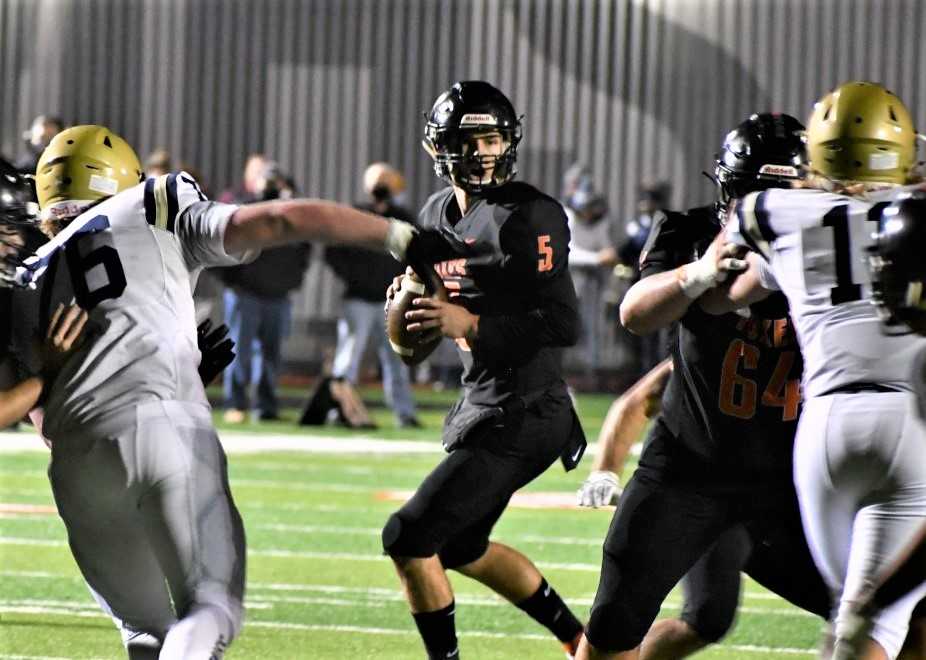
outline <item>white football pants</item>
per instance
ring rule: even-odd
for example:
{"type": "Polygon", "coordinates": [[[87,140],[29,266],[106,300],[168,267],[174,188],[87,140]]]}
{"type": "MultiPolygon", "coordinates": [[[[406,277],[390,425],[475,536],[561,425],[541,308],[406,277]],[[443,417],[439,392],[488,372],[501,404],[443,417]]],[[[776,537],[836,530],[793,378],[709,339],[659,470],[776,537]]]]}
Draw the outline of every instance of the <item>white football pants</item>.
{"type": "MultiPolygon", "coordinates": [[[[837,638],[851,604],[863,590],[872,586],[883,569],[895,559],[926,518],[926,428],[915,413],[914,396],[908,393],[861,392],[812,398],[804,403],[795,443],[794,472],[804,529],[816,564],[839,601],[834,625],[837,638]]],[[[875,616],[871,635],[884,649],[890,658],[896,658],[905,638],[912,609],[926,592],[926,584],[875,616]]]]}
{"type": "Polygon", "coordinates": [[[218,658],[242,627],[245,565],[244,528],[228,488],[226,459],[205,405],[157,401],[142,404],[77,434],[54,440],[49,475],[58,509],[66,525],[73,555],[88,584],[120,627],[125,642],[144,633],[163,641],[162,658],[218,658]]]}

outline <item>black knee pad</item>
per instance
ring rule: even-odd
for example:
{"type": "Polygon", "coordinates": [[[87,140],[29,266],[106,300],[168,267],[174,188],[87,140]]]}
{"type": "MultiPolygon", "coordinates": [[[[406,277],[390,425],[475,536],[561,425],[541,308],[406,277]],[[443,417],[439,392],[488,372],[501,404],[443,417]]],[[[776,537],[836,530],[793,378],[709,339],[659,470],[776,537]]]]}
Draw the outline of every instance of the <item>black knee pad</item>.
{"type": "Polygon", "coordinates": [[[484,555],[487,550],[489,542],[488,537],[482,537],[477,539],[470,539],[463,542],[459,539],[454,539],[447,543],[438,554],[445,569],[455,569],[475,561],[484,555]]]}
{"type": "Polygon", "coordinates": [[[585,634],[592,646],[600,652],[613,653],[633,649],[641,643],[652,622],[652,617],[641,616],[639,610],[632,603],[618,596],[614,599],[600,604],[596,602],[591,611],[585,634]]]}
{"type": "Polygon", "coordinates": [[[398,514],[394,513],[388,519],[382,531],[382,540],[384,552],[394,558],[402,557],[425,558],[436,554],[436,549],[430,540],[414,532],[413,526],[405,524],[398,514]]]}
{"type": "Polygon", "coordinates": [[[730,603],[717,601],[702,602],[699,607],[690,609],[686,606],[683,610],[680,618],[693,629],[701,640],[708,643],[716,643],[724,637],[732,626],[735,617],[737,602],[730,603]]]}

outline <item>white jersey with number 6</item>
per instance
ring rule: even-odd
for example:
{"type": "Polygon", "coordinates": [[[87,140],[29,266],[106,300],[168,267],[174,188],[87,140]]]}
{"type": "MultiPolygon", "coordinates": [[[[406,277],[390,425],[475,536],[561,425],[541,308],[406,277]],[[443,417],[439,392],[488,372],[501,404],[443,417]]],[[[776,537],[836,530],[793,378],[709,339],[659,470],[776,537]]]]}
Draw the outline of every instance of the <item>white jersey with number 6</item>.
{"type": "Polygon", "coordinates": [[[872,201],[815,190],[792,190],[772,189],[748,195],[738,204],[727,230],[731,240],[748,246],[766,258],[757,262],[760,281],[766,289],[780,289],[787,296],[804,359],[803,391],[805,397],[818,396],[852,383],[875,383],[905,390],[910,390],[911,366],[915,354],[926,340],[912,335],[886,337],[872,301],[866,249],[871,245],[881,208],[905,188],[887,191],[872,201]]]}
{"type": "Polygon", "coordinates": [[[59,374],[45,406],[45,435],[51,439],[99,422],[119,409],[153,400],[207,403],[197,371],[200,355],[197,345],[192,289],[203,266],[235,265],[257,254],[228,255],[223,248],[225,227],[237,207],[208,201],[193,178],[183,171],[150,179],[86,210],[31,258],[17,275],[24,282],[46,277],[45,287],[68,287],[79,304],[90,312],[90,325],[96,332],[59,374]]]}

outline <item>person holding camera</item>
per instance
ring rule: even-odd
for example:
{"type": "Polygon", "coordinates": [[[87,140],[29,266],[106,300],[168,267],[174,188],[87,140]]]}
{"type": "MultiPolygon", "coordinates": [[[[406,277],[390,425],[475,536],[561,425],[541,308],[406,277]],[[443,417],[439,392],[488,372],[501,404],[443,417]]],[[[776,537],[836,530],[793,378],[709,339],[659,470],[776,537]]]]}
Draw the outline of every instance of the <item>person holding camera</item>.
{"type": "MultiPolygon", "coordinates": [[[[220,270],[220,276],[226,288],[224,293],[225,323],[230,329],[229,335],[237,347],[237,356],[224,374],[225,421],[229,423],[244,423],[252,409],[256,419],[263,421],[279,419],[279,404],[276,390],[281,358],[282,342],[288,333],[291,317],[291,306],[288,296],[289,292],[299,287],[308,264],[311,246],[305,242],[265,250],[252,263],[220,270]],[[256,398],[252,403],[250,395],[251,383],[256,380],[256,398]]],[[[262,154],[254,154],[247,160],[241,188],[224,193],[220,199],[243,204],[275,199],[287,199],[294,196],[294,184],[278,165],[262,154]]]]}

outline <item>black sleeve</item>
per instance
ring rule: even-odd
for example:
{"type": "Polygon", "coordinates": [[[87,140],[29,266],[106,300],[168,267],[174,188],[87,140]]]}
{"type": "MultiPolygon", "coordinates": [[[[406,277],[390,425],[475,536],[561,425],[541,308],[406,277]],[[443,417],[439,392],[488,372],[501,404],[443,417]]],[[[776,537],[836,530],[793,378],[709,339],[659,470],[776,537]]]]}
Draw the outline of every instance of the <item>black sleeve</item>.
{"type": "Polygon", "coordinates": [[[531,356],[544,346],[573,346],[578,340],[580,324],[576,294],[568,267],[568,247],[570,235],[565,215],[559,205],[551,200],[539,200],[523,207],[506,220],[500,234],[500,245],[504,255],[503,270],[512,283],[521,288],[528,299],[527,311],[515,314],[486,316],[480,318],[478,339],[473,349],[489,358],[506,362],[520,361],[531,356]]]}
{"type": "Polygon", "coordinates": [[[646,242],[640,256],[639,265],[641,278],[672,270],[692,260],[694,252],[694,241],[689,227],[694,220],[681,213],[669,212],[658,212],[646,242]]]}

